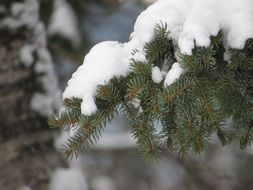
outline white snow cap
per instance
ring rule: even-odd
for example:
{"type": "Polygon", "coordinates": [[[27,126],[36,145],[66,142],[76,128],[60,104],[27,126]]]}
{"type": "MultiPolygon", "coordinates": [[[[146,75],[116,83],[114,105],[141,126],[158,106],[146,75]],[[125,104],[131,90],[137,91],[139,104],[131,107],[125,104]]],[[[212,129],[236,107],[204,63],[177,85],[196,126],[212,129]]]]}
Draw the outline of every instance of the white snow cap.
{"type": "Polygon", "coordinates": [[[94,101],[94,96],[96,95],[97,85],[103,85],[107,83],[114,76],[125,76],[128,72],[128,57],[130,57],[126,55],[131,53],[125,50],[123,44],[116,42],[107,41],[96,45],[91,50],[85,57],[83,65],[79,67],[77,71],[73,74],[72,78],[68,81],[68,86],[63,94],[63,98],[68,98],[75,97],[83,99],[82,105],[81,106],[82,114],[86,115],[90,115],[96,111],[97,109],[96,105],[94,101]]]}
{"type": "MultiPolygon", "coordinates": [[[[106,83],[115,76],[124,76],[128,74],[130,59],[134,58],[141,61],[145,61],[145,54],[143,50],[145,43],[150,42],[153,38],[155,25],[161,23],[166,23],[171,33],[170,36],[173,40],[174,44],[178,46],[181,52],[191,56],[195,41],[197,46],[210,46],[210,35],[217,35],[221,29],[224,33],[224,43],[229,47],[240,49],[244,47],[246,40],[253,37],[253,0],[163,0],[159,0],[141,13],[137,19],[134,27],[134,31],[131,35],[130,41],[126,43],[110,42],[103,42],[93,47],[89,54],[85,57],[83,65],[73,74],[63,95],[63,98],[70,98],[75,97],[83,99],[81,110],[84,115],[92,115],[97,109],[94,101],[97,85],[106,83]],[[138,51],[133,55],[129,54],[133,49],[138,51]]],[[[171,85],[175,80],[179,78],[183,71],[179,64],[175,63],[172,68],[168,73],[165,80],[165,86],[171,85]]],[[[159,82],[162,78],[155,67],[152,72],[152,77],[155,82],[159,82]]]]}
{"type": "Polygon", "coordinates": [[[171,70],[167,73],[164,83],[165,87],[167,87],[174,83],[177,79],[179,79],[182,73],[183,73],[183,69],[180,67],[179,62],[178,64],[177,62],[173,64],[171,70]]]}
{"type": "Polygon", "coordinates": [[[191,51],[194,46],[194,39],[197,46],[208,46],[210,43],[209,35],[217,35],[220,29],[226,34],[226,43],[233,48],[243,48],[246,40],[253,37],[253,1],[251,0],[196,0],[161,0],[152,5],[140,15],[137,19],[132,36],[138,38],[140,42],[144,43],[152,40],[154,27],[156,23],[167,23],[169,29],[172,37],[178,44],[182,53],[191,54],[191,51]]]}
{"type": "Polygon", "coordinates": [[[158,84],[162,81],[164,77],[163,72],[159,69],[160,68],[156,66],[152,68],[152,78],[153,82],[158,84]]]}

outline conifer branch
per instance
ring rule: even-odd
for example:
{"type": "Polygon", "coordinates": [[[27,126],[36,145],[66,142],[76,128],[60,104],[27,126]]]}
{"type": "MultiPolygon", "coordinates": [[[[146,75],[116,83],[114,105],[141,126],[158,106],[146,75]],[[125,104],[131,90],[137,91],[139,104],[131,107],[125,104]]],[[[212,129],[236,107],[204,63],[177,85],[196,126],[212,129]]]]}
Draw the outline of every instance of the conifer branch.
{"type": "MultiPolygon", "coordinates": [[[[237,141],[241,148],[248,146],[253,138],[253,43],[253,39],[249,39],[242,50],[225,48],[222,41],[224,36],[221,30],[217,36],[210,36],[211,45],[207,47],[194,47],[191,55],[186,55],[178,52],[172,42],[168,26],[164,23],[156,26],[153,40],[145,45],[144,49],[146,56],[146,61],[130,60],[130,67],[128,75],[123,77],[115,77],[105,85],[101,85],[97,87],[96,103],[98,110],[94,115],[86,116],[81,114],[81,99],[73,98],[64,100],[65,110],[54,117],[49,121],[50,125],[62,129],[78,127],[76,134],[67,141],[64,154],[69,158],[84,150],[89,150],[98,140],[107,123],[111,121],[116,113],[120,110],[128,121],[138,145],[140,151],[147,160],[154,160],[159,157],[161,142],[165,140],[165,145],[168,149],[178,152],[183,158],[191,153],[197,154],[206,150],[212,134],[216,132],[218,137],[223,145],[237,141]],[[167,73],[176,60],[185,71],[172,85],[164,87],[163,78],[160,83],[154,83],[152,76],[152,69],[157,66],[161,72],[167,73]],[[157,133],[155,126],[158,121],[162,124],[161,133],[157,133]],[[224,59],[224,53],[228,55],[228,59],[224,59]],[[227,120],[231,120],[230,125],[227,120]]],[[[138,50],[133,50],[132,54],[138,53],[138,50]]]]}

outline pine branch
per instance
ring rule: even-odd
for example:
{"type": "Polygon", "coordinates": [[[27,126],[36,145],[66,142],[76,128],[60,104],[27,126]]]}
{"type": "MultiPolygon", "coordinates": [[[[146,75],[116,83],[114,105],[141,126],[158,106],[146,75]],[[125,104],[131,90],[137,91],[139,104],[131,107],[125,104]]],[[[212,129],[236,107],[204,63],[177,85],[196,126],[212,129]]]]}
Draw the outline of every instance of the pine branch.
{"type": "MultiPolygon", "coordinates": [[[[236,141],[242,149],[249,145],[253,138],[253,39],[249,39],[242,50],[225,48],[223,44],[223,31],[219,32],[217,36],[210,36],[211,44],[207,47],[194,47],[192,55],[180,54],[173,45],[169,30],[165,23],[155,26],[154,39],[145,45],[146,61],[130,60],[130,69],[128,75],[124,77],[115,77],[106,84],[98,86],[96,100],[98,111],[91,116],[85,116],[81,114],[81,100],[76,98],[64,100],[65,110],[54,117],[49,121],[50,125],[63,129],[74,127],[78,128],[76,134],[68,140],[65,151],[66,157],[72,157],[82,151],[89,150],[99,139],[104,128],[113,118],[116,113],[120,110],[128,121],[138,145],[140,151],[145,158],[152,161],[159,158],[161,142],[165,140],[165,146],[172,151],[178,152],[183,157],[193,153],[198,154],[206,150],[210,141],[212,134],[216,132],[223,146],[236,141]],[[152,68],[157,65],[163,72],[167,72],[176,60],[185,71],[172,85],[165,87],[162,82],[158,85],[152,81],[152,68]],[[157,133],[155,126],[158,121],[162,124],[161,133],[157,133]],[[229,57],[224,61],[224,53],[229,57]]],[[[138,52],[133,50],[132,55],[138,52]]]]}

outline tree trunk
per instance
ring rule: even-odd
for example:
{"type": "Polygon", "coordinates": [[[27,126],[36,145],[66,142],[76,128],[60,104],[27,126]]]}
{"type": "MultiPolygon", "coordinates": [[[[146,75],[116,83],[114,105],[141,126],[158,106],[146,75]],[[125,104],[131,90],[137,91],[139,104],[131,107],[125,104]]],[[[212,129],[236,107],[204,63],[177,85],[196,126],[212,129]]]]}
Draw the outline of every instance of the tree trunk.
{"type": "Polygon", "coordinates": [[[7,190],[31,189],[38,190],[47,190],[50,179],[50,173],[55,167],[65,164],[57,153],[53,145],[53,131],[47,127],[47,118],[59,105],[60,98],[56,80],[53,70],[51,59],[46,47],[46,37],[43,24],[39,21],[38,6],[38,0],[5,0],[0,2],[0,189],[7,190]]]}

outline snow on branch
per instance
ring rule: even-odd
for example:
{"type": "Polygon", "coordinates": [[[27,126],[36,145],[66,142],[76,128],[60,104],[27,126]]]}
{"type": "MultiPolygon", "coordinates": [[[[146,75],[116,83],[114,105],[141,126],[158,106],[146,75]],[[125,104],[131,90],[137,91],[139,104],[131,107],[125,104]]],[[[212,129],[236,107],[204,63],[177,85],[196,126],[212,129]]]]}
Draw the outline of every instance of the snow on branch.
{"type": "MultiPolygon", "coordinates": [[[[224,46],[237,49],[242,49],[247,39],[253,38],[253,0],[162,0],[159,1],[150,6],[140,14],[136,21],[134,28],[134,32],[132,33],[129,41],[125,43],[111,42],[103,42],[93,47],[89,53],[85,56],[84,63],[72,76],[64,93],[62,98],[81,98],[83,101],[81,107],[82,114],[87,115],[93,114],[97,109],[94,99],[97,92],[97,86],[105,84],[115,76],[126,76],[129,72],[130,60],[133,59],[145,62],[145,57],[144,48],[145,44],[151,42],[154,36],[154,31],[155,25],[161,23],[166,24],[170,34],[169,36],[172,40],[176,49],[179,48],[180,53],[191,55],[194,46],[206,47],[210,45],[210,36],[216,36],[220,30],[224,33],[224,46]],[[132,54],[133,49],[135,53],[132,54]]],[[[179,78],[183,71],[176,62],[166,76],[165,82],[165,86],[172,84],[175,80],[179,78]]],[[[162,77],[160,73],[160,76],[154,75],[155,81],[153,82],[159,83],[162,77]]],[[[157,71],[153,70],[154,74],[157,71]]]]}

